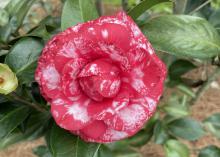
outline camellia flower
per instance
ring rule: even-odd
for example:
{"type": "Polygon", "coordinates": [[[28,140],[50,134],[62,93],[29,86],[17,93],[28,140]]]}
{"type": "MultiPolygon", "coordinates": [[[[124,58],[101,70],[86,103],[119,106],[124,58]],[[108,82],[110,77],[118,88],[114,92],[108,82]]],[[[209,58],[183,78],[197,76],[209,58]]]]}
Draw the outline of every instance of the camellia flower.
{"type": "Polygon", "coordinates": [[[139,131],[154,112],[163,90],[163,85],[166,75],[166,67],[156,55],[151,45],[130,17],[123,12],[119,12],[116,16],[104,16],[94,20],[71,27],[52,38],[45,47],[39,60],[35,78],[40,86],[42,94],[51,105],[51,112],[57,124],[61,127],[73,133],[78,135],[86,141],[102,143],[116,141],[133,135],[139,131]]]}

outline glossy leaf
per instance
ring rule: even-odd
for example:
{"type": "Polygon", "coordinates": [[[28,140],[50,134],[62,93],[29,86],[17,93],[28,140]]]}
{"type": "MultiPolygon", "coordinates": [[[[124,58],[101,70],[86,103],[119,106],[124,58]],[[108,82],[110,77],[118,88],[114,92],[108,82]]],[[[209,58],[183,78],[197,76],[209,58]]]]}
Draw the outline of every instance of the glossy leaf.
{"type": "Polygon", "coordinates": [[[169,140],[165,143],[164,147],[166,155],[166,157],[189,157],[189,151],[188,147],[184,144],[176,140],[169,140]]]}
{"type": "Polygon", "coordinates": [[[184,15],[163,15],[152,19],[143,26],[142,29],[144,33],[149,39],[152,44],[156,50],[165,52],[181,57],[199,58],[203,59],[210,58],[219,54],[220,54],[220,38],[216,30],[207,21],[202,18],[184,15]]]}
{"type": "Polygon", "coordinates": [[[40,137],[44,134],[47,129],[48,124],[50,116],[48,113],[32,113],[30,117],[28,119],[26,128],[28,128],[23,132],[22,132],[18,129],[17,128],[12,132],[7,137],[0,139],[0,149],[3,149],[12,144],[19,142],[23,140],[33,140],[40,137]]]}
{"type": "Polygon", "coordinates": [[[215,113],[217,114],[214,114],[206,119],[204,121],[206,128],[214,135],[218,138],[220,139],[220,113],[215,113]]]}
{"type": "Polygon", "coordinates": [[[170,65],[169,70],[169,75],[172,79],[179,78],[184,74],[196,68],[196,66],[194,64],[187,60],[180,59],[175,61],[170,65]]]}
{"type": "Polygon", "coordinates": [[[164,144],[169,138],[169,134],[168,136],[167,131],[166,129],[163,125],[161,121],[158,121],[155,126],[154,129],[153,133],[154,135],[154,142],[157,144],[164,144]]]}
{"type": "Polygon", "coordinates": [[[36,0],[11,0],[6,7],[5,10],[9,13],[10,17],[9,23],[0,29],[0,40],[4,42],[7,42],[11,33],[13,33],[17,31],[20,26],[21,26],[26,15],[30,8],[34,2],[36,0]]]}
{"type": "Polygon", "coordinates": [[[87,143],[81,140],[78,136],[74,136],[74,135],[60,128],[54,124],[48,136],[47,141],[49,148],[53,157],[97,157],[98,151],[101,145],[102,144],[91,143],[87,143]]]}
{"type": "Polygon", "coordinates": [[[220,148],[216,147],[218,146],[211,145],[209,146],[208,146],[202,149],[200,152],[198,157],[219,157],[220,155],[220,148]]]}
{"type": "Polygon", "coordinates": [[[128,14],[130,16],[134,19],[138,18],[139,16],[149,9],[155,5],[166,2],[169,2],[169,0],[152,0],[154,1],[150,0],[144,0],[142,1],[129,11],[128,14]]]}
{"type": "Polygon", "coordinates": [[[10,67],[22,81],[23,82],[27,83],[33,81],[34,79],[34,73],[36,68],[38,57],[40,54],[43,47],[43,45],[41,41],[35,38],[27,37],[20,39],[11,49],[8,55],[6,56],[5,63],[9,65],[10,67]]]}
{"type": "Polygon", "coordinates": [[[215,11],[210,15],[209,20],[209,21],[218,31],[220,34],[220,19],[219,21],[220,17],[220,9],[219,9],[215,11]]]}
{"type": "Polygon", "coordinates": [[[29,108],[23,106],[21,107],[20,107],[10,111],[6,114],[0,119],[0,138],[2,138],[8,135],[20,124],[26,119],[29,114],[29,108]]]}
{"type": "Polygon", "coordinates": [[[198,139],[204,135],[204,131],[201,125],[196,121],[192,119],[188,118],[182,118],[175,120],[168,124],[168,128],[171,134],[175,136],[183,138],[188,140],[193,141],[198,139]]]}
{"type": "Polygon", "coordinates": [[[41,145],[33,149],[33,153],[39,157],[52,157],[52,156],[47,146],[41,145]]]}
{"type": "Polygon", "coordinates": [[[62,13],[61,22],[61,26],[62,30],[64,30],[69,27],[73,26],[79,23],[85,22],[89,20],[91,20],[97,18],[98,16],[97,10],[95,8],[95,4],[94,6],[93,1],[89,0],[66,0],[62,13]]]}

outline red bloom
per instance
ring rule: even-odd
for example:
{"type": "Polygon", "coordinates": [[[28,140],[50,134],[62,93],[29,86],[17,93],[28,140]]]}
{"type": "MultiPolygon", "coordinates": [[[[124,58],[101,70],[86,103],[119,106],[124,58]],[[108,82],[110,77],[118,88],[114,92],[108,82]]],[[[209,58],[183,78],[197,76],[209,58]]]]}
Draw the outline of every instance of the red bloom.
{"type": "Polygon", "coordinates": [[[163,63],[156,55],[150,44],[130,17],[127,16],[123,11],[114,16],[103,16],[98,19],[74,26],[55,36],[49,41],[45,47],[39,60],[36,75],[36,80],[40,85],[41,91],[46,100],[51,104],[51,112],[57,124],[61,127],[78,135],[86,141],[99,142],[104,143],[119,140],[133,135],[140,130],[143,125],[153,114],[163,90],[163,84],[166,74],[166,69],[163,63]]]}

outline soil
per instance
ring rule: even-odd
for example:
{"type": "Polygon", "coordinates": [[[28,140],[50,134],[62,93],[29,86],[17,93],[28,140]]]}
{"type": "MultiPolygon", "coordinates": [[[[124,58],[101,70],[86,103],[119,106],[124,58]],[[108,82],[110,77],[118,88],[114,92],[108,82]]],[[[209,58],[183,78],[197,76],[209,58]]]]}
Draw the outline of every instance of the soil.
{"type": "MultiPolygon", "coordinates": [[[[193,106],[191,110],[192,117],[200,121],[213,114],[214,113],[220,112],[220,77],[214,82],[213,82],[209,88],[193,106]]],[[[32,153],[32,149],[40,145],[45,144],[44,139],[42,138],[37,140],[28,142],[22,142],[9,147],[2,151],[0,151],[0,157],[37,157],[32,153]]],[[[191,142],[184,141],[182,142],[186,143],[191,150],[191,157],[196,157],[198,153],[197,150],[210,144],[215,145],[220,147],[220,141],[209,134],[207,134],[202,138],[197,141],[191,142]]],[[[158,145],[155,144],[151,142],[141,148],[141,152],[143,155],[143,157],[165,157],[165,155],[162,146],[158,145]]],[[[60,15],[60,8],[62,7],[60,1],[58,0],[43,0],[46,1],[50,2],[53,4],[51,13],[52,12],[54,16],[60,15]]],[[[120,7],[116,8],[107,6],[105,12],[104,10],[104,14],[112,14],[112,12],[116,12],[117,10],[121,10],[121,8],[120,7]]],[[[37,11],[35,12],[40,12],[40,17],[45,17],[46,15],[45,10],[41,10],[35,7],[32,8],[37,11]]],[[[198,72],[195,72],[191,74],[192,77],[196,77],[201,76],[201,72],[197,73],[198,72]]],[[[168,90],[166,90],[164,94],[166,98],[171,92],[168,90]]]]}

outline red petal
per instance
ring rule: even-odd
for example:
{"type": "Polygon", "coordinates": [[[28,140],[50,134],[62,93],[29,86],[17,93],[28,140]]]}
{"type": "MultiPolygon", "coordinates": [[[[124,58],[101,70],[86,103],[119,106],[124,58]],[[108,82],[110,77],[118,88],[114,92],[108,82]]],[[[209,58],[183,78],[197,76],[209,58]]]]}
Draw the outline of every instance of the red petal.
{"type": "Polygon", "coordinates": [[[80,71],[86,63],[87,62],[83,59],[79,58],[77,59],[73,59],[71,60],[67,63],[65,65],[62,72],[62,88],[65,95],[69,98],[73,98],[81,94],[82,91],[81,91],[77,78],[77,76],[80,71]]]}
{"type": "Polygon", "coordinates": [[[100,76],[104,74],[115,75],[117,76],[119,72],[119,69],[115,66],[112,64],[112,62],[106,59],[98,59],[86,65],[80,73],[78,77],[84,77],[98,75],[100,76]]]}
{"type": "Polygon", "coordinates": [[[93,122],[82,129],[80,130],[80,134],[84,134],[83,135],[93,139],[96,139],[103,135],[106,131],[107,127],[105,123],[102,121],[97,121],[97,120],[93,122]]]}
{"type": "Polygon", "coordinates": [[[76,100],[73,102],[72,102],[68,100],[63,97],[53,100],[51,104],[51,112],[57,124],[61,127],[67,130],[78,130],[86,126],[90,122],[90,118],[87,111],[87,108],[86,108],[90,100],[85,98],[83,95],[76,100]]]}

